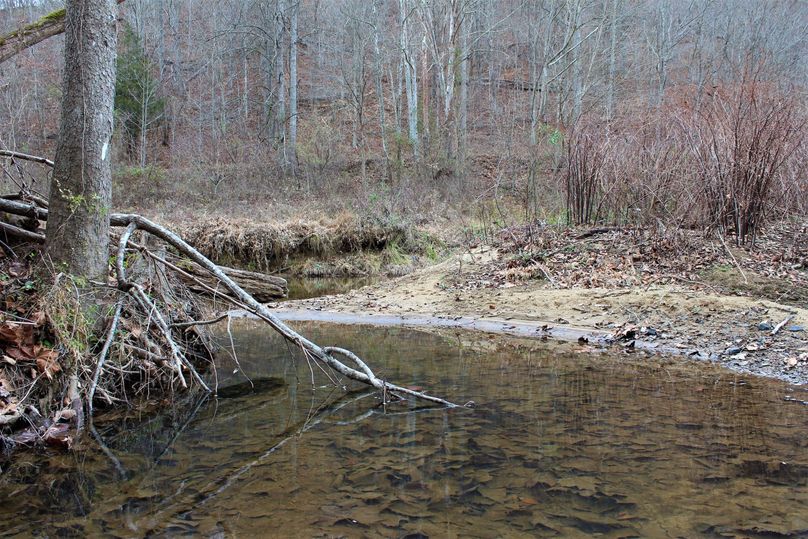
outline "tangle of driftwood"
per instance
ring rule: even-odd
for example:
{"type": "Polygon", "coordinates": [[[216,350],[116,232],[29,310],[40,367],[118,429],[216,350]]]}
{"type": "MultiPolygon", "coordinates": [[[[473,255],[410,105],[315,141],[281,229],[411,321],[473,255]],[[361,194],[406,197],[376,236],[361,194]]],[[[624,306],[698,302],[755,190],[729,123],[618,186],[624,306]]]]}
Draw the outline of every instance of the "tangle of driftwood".
{"type": "MultiPolygon", "coordinates": [[[[138,230],[148,233],[164,242],[205,270],[223,286],[234,303],[244,307],[265,322],[289,342],[301,349],[303,354],[347,378],[374,387],[386,395],[393,395],[400,398],[404,395],[449,407],[459,406],[442,398],[393,384],[378,377],[366,363],[351,351],[335,347],[322,347],[299,334],[279,319],[265,306],[248,293],[218,266],[172,231],[140,215],[114,213],[110,215],[110,226],[126,228],[119,238],[115,269],[118,289],[132,296],[145,311],[153,316],[171,351],[173,366],[183,386],[188,385],[182,373],[184,366],[201,388],[211,391],[172,338],[167,319],[140,285],[128,280],[124,260],[133,233],[138,230]],[[340,356],[352,362],[358,369],[345,364],[334,356],[340,356]]],[[[47,221],[48,210],[33,204],[0,198],[0,210],[12,214],[47,221]]],[[[162,263],[166,269],[176,271],[181,269],[140,246],[134,246],[147,253],[152,260],[162,263]]],[[[96,370],[103,368],[103,349],[96,370]]],[[[115,329],[114,324],[106,338],[110,340],[115,329]]],[[[33,239],[29,233],[23,237],[28,240],[33,239]]],[[[45,238],[38,234],[35,242],[45,238]]]]}

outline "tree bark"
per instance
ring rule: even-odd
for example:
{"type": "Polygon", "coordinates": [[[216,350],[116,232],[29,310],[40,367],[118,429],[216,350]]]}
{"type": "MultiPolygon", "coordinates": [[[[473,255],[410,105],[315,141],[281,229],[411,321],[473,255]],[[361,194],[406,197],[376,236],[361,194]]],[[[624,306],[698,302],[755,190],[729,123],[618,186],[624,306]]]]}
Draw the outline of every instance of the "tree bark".
{"type": "Polygon", "coordinates": [[[49,204],[50,218],[46,236],[46,253],[59,271],[66,271],[74,275],[93,278],[106,276],[108,268],[109,228],[109,215],[111,200],[110,146],[113,128],[116,45],[116,2],[112,0],[68,0],[66,7],[65,32],[65,67],[63,81],[62,111],[49,204]]]}

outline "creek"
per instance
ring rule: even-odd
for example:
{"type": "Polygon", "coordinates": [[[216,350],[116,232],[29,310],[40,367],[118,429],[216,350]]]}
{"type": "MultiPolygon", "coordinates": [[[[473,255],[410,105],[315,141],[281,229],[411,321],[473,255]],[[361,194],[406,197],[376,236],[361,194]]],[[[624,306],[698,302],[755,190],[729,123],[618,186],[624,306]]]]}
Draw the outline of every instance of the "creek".
{"type": "Polygon", "coordinates": [[[371,363],[377,374],[402,385],[421,387],[456,402],[475,401],[475,409],[434,409],[411,403],[384,405],[358,385],[348,392],[327,383],[327,378],[254,320],[233,322],[234,345],[240,365],[224,359],[217,372],[221,395],[176,405],[168,412],[101,418],[96,427],[107,453],[90,437],[75,452],[17,453],[0,475],[0,528],[6,536],[59,535],[130,537],[176,535],[267,537],[767,537],[808,535],[808,412],[806,391],[778,381],[737,374],[707,364],[655,357],[585,353],[575,344],[551,344],[463,331],[438,335],[403,329],[295,322],[295,327],[318,343],[351,348],[371,363]]]}

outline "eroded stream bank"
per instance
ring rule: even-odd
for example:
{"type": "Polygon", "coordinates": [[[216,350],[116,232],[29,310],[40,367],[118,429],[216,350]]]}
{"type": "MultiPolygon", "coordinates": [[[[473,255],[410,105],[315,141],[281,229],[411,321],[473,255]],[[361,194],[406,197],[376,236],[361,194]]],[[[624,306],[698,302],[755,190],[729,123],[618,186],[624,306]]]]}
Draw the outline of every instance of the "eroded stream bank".
{"type": "Polygon", "coordinates": [[[555,536],[648,537],[798,536],[808,532],[803,509],[808,501],[808,464],[804,433],[808,427],[804,390],[777,381],[738,375],[705,363],[684,363],[657,356],[639,361],[602,354],[579,354],[576,346],[462,332],[449,338],[401,329],[300,323],[297,328],[321,343],[349,347],[370,360],[382,375],[411,385],[441,388],[447,398],[479,403],[474,410],[446,410],[377,405],[375,397],[322,385],[312,392],[310,366],[261,325],[240,319],[232,327],[240,368],[227,361],[220,366],[221,385],[244,384],[246,373],[259,387],[156,415],[110,420],[97,428],[115,462],[96,449],[91,439],[74,453],[25,454],[6,468],[0,480],[0,524],[7,536],[72,534],[120,537],[175,534],[257,536],[280,530],[288,537],[462,537],[466,536],[551,537],[555,536]]]}

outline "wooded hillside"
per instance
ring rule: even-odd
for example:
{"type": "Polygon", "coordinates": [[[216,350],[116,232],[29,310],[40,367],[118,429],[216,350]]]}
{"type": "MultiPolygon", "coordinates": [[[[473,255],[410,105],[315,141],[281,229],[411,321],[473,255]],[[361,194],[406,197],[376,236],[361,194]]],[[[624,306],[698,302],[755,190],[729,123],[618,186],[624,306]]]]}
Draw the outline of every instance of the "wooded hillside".
{"type": "MultiPolygon", "coordinates": [[[[171,2],[128,0],[121,7],[116,114],[117,177],[127,185],[149,184],[146,193],[172,185],[173,196],[235,196],[288,186],[306,191],[337,189],[360,182],[366,203],[392,213],[412,204],[411,193],[436,188],[451,196],[510,193],[529,217],[548,218],[556,211],[572,222],[653,222],[659,218],[679,224],[723,224],[743,236],[749,225],[709,201],[731,192],[741,198],[762,195],[763,213],[805,211],[804,93],[808,67],[805,61],[808,7],[799,1],[525,0],[388,0],[171,2]],[[763,149],[771,158],[762,177],[731,178],[722,172],[741,165],[732,153],[743,145],[763,149]]],[[[1,66],[0,115],[3,148],[51,156],[57,128],[62,37],[35,46],[1,66]]],[[[46,2],[0,2],[0,29],[8,32],[60,6],[46,2]]],[[[755,212],[755,203],[743,200],[741,213],[755,212]]]]}

